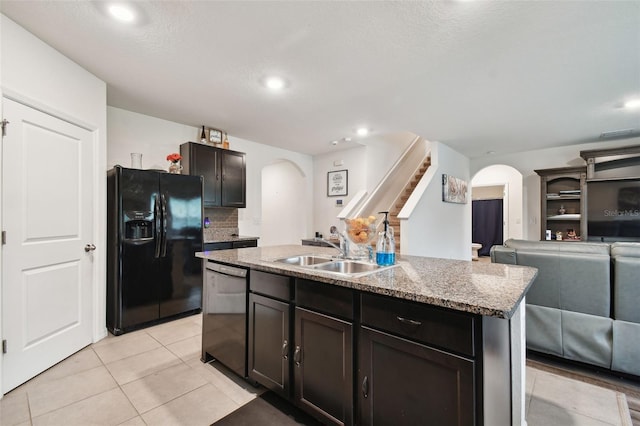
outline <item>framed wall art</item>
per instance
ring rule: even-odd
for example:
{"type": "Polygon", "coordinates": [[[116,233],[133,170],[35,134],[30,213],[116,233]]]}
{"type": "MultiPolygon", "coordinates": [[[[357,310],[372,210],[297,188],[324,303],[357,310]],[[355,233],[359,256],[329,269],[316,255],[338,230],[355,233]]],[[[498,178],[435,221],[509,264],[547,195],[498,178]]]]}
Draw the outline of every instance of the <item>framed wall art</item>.
{"type": "Polygon", "coordinates": [[[222,144],[222,142],[223,132],[220,130],[212,128],[208,128],[207,131],[207,143],[218,145],[222,144]]]}
{"type": "Polygon", "coordinates": [[[464,204],[468,203],[467,202],[467,191],[468,193],[467,183],[465,180],[458,178],[445,174],[442,174],[442,201],[445,202],[464,204]]]}
{"type": "Polygon", "coordinates": [[[348,195],[348,170],[340,170],[338,171],[332,171],[327,173],[327,196],[344,196],[348,195]]]}

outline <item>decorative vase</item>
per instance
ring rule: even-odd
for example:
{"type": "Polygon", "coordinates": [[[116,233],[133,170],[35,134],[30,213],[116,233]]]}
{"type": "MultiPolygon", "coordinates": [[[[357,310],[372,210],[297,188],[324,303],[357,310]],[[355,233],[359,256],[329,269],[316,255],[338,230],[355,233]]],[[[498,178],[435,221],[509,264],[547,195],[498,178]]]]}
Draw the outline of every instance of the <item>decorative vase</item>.
{"type": "Polygon", "coordinates": [[[171,162],[169,168],[169,173],[174,174],[181,174],[182,167],[179,161],[175,162],[171,162]]]}
{"type": "Polygon", "coordinates": [[[558,212],[561,216],[562,215],[566,213],[566,208],[565,210],[564,205],[561,205],[559,209],[558,208],[558,212]]]}

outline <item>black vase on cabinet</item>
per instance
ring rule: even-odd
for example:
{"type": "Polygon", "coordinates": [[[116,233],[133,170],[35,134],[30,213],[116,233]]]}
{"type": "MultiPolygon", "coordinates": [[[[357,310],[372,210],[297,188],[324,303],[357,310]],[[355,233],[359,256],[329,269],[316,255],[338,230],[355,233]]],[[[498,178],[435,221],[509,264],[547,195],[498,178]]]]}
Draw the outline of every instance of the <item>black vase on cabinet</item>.
{"type": "Polygon", "coordinates": [[[229,207],[242,208],[246,207],[246,154],[244,153],[193,142],[188,142],[180,145],[180,152],[182,156],[183,173],[203,177],[204,183],[204,197],[203,201],[204,207],[229,207]]]}

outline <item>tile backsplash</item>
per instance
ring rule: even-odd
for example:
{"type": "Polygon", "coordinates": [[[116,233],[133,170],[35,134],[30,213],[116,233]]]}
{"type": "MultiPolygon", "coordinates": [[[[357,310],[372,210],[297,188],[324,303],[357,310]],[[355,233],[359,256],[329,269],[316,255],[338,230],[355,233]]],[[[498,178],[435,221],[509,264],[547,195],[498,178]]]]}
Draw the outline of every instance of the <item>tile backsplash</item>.
{"type": "Polygon", "coordinates": [[[237,235],[239,230],[238,225],[238,208],[204,208],[204,217],[208,217],[211,225],[207,228],[203,228],[204,241],[212,241],[221,238],[229,237],[234,234],[237,235]]]}

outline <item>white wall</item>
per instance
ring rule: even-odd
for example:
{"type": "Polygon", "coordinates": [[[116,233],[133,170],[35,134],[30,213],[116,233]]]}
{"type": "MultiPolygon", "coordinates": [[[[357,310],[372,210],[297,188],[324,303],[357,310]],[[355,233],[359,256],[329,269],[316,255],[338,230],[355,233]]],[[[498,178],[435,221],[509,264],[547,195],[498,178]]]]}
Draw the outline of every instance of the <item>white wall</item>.
{"type": "Polygon", "coordinates": [[[365,160],[367,149],[364,145],[353,148],[316,156],[313,157],[314,167],[313,201],[314,209],[314,215],[313,228],[307,237],[312,237],[315,232],[320,232],[327,239],[330,227],[336,225],[341,232],[344,226],[336,217],[357,192],[367,188],[367,165],[365,160]],[[348,170],[347,196],[327,196],[327,173],[335,170],[348,170]],[[334,166],[334,161],[343,162],[341,166],[334,166]],[[337,200],[342,200],[343,205],[336,205],[337,200]]]}
{"type": "Polygon", "coordinates": [[[297,198],[307,190],[307,180],[312,178],[303,174],[299,168],[289,161],[282,161],[262,168],[262,231],[260,245],[265,246],[284,244],[300,244],[300,240],[308,237],[307,217],[301,214],[298,206],[301,201],[297,198]]]}
{"type": "Polygon", "coordinates": [[[524,202],[523,213],[523,239],[539,240],[540,236],[540,178],[533,170],[540,169],[586,165],[584,161],[580,156],[580,150],[604,149],[634,145],[640,145],[640,137],[626,139],[613,141],[580,144],[554,148],[534,150],[511,154],[485,156],[471,160],[471,173],[473,174],[485,167],[497,164],[507,165],[516,168],[523,176],[523,198],[524,202]]]}
{"type": "Polygon", "coordinates": [[[504,235],[504,240],[511,238],[518,239],[522,239],[523,235],[523,181],[522,174],[513,167],[501,165],[492,165],[484,168],[476,173],[472,180],[472,186],[504,185],[505,189],[505,193],[504,197],[506,214],[504,216],[507,231],[504,235]]]}
{"type": "MultiPolygon", "coordinates": [[[[94,156],[95,171],[93,184],[96,189],[94,206],[95,244],[98,249],[94,253],[94,313],[93,336],[95,342],[106,335],[105,295],[106,291],[106,218],[104,214],[106,207],[106,182],[104,178],[106,169],[106,84],[43,42],[3,15],[0,15],[0,56],[1,60],[0,83],[2,95],[88,129],[92,132],[95,145],[94,156]]],[[[0,319],[2,315],[0,302],[0,319]]],[[[2,207],[0,198],[0,211],[2,207]]]]}
{"type": "MultiPolygon", "coordinates": [[[[340,150],[313,157],[315,171],[314,180],[314,231],[321,232],[326,239],[329,233],[329,228],[334,224],[342,232],[343,226],[336,217],[358,191],[364,190],[370,193],[399,158],[404,151],[414,139],[415,135],[409,132],[401,132],[397,133],[373,136],[361,141],[362,144],[350,149],[340,150]],[[327,173],[332,171],[348,169],[348,195],[344,197],[327,197],[327,173]],[[334,166],[334,161],[342,162],[342,166],[334,166]],[[336,205],[336,200],[343,200],[342,206],[336,205]]],[[[311,233],[306,237],[311,237],[315,234],[311,233]]]]}
{"type": "Polygon", "coordinates": [[[468,158],[439,142],[432,142],[431,154],[432,165],[424,177],[433,176],[424,191],[422,196],[413,208],[409,218],[402,222],[402,233],[403,237],[401,249],[403,254],[441,258],[445,258],[467,260],[471,260],[471,196],[469,188],[466,204],[446,203],[442,201],[442,173],[463,179],[470,184],[469,163],[468,158]]]}
{"type": "MultiPolygon", "coordinates": [[[[109,136],[108,147],[108,167],[118,164],[130,167],[130,152],[143,153],[142,164],[145,169],[154,168],[167,169],[168,165],[166,158],[168,154],[179,151],[180,144],[189,141],[197,141],[201,129],[113,107],[108,107],[107,111],[109,136]]],[[[283,161],[289,161],[297,166],[305,177],[313,176],[313,162],[310,156],[241,139],[229,135],[230,149],[246,153],[247,184],[247,207],[238,210],[239,234],[247,236],[261,237],[263,232],[262,223],[262,169],[270,165],[283,161]]],[[[312,235],[312,222],[313,218],[312,197],[313,184],[312,179],[306,178],[305,187],[293,196],[297,203],[293,206],[304,219],[304,233],[312,235]]],[[[300,231],[287,228],[286,223],[281,231],[288,240],[299,239],[300,231]]]]}

